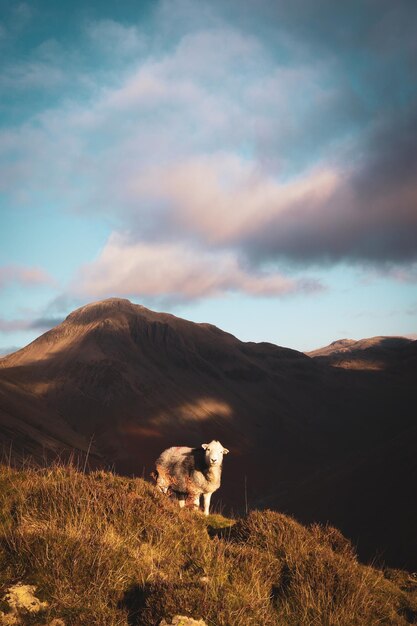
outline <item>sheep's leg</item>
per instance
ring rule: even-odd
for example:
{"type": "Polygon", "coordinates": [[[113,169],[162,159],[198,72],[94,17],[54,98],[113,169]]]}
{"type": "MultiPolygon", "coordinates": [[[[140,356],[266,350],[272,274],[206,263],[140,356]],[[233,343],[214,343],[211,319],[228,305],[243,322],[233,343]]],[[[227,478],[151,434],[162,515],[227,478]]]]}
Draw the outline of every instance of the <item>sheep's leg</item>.
{"type": "Polygon", "coordinates": [[[187,500],[187,505],[191,508],[197,510],[199,509],[200,503],[200,494],[190,493],[187,500]]]}
{"type": "Polygon", "coordinates": [[[181,509],[184,508],[185,504],[185,498],[184,494],[178,494],[177,497],[179,506],[181,509]]]}
{"type": "Polygon", "coordinates": [[[209,515],[210,502],[212,493],[205,493],[203,494],[204,506],[204,513],[205,515],[209,515]]]}

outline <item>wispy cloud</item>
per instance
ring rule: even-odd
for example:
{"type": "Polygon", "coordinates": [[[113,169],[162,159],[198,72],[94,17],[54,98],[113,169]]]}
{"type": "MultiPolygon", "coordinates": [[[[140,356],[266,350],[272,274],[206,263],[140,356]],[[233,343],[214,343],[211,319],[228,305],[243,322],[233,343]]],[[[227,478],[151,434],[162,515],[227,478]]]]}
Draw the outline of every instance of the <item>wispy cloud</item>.
{"type": "Polygon", "coordinates": [[[273,296],[281,296],[301,292],[315,292],[323,289],[322,285],[315,279],[292,279],[276,272],[258,272],[241,265],[232,253],[211,253],[173,243],[132,243],[125,235],[113,233],[97,260],[82,269],[70,288],[70,292],[80,296],[106,297],[112,295],[128,296],[150,301],[177,302],[217,296],[227,293],[238,292],[254,295],[273,296]]]}
{"type": "Polygon", "coordinates": [[[398,283],[411,284],[417,283],[417,263],[413,263],[406,266],[395,264],[388,264],[379,267],[367,268],[364,272],[362,280],[365,284],[381,278],[392,280],[398,283]]]}
{"type": "Polygon", "coordinates": [[[17,284],[28,286],[50,285],[55,283],[51,275],[40,268],[34,267],[27,267],[15,265],[9,265],[0,267],[0,290],[10,285],[17,284]]]}
{"type": "Polygon", "coordinates": [[[112,19],[100,19],[102,20],[89,21],[85,27],[85,32],[93,47],[102,54],[109,55],[114,59],[114,55],[124,58],[139,54],[143,51],[146,44],[146,36],[134,25],[124,25],[112,19]]]}
{"type": "Polygon", "coordinates": [[[230,153],[215,153],[211,155],[197,157],[164,167],[149,168],[127,182],[124,192],[128,204],[134,208],[142,202],[161,208],[162,214],[155,213],[157,222],[155,226],[163,237],[176,228],[178,232],[187,232],[209,245],[238,247],[245,253],[245,243],[255,237],[257,232],[269,229],[273,219],[284,219],[293,211],[299,211],[301,206],[321,207],[332,196],[339,183],[340,173],[336,170],[318,169],[285,182],[280,182],[265,173],[252,162],[230,153]]]}
{"type": "Polygon", "coordinates": [[[0,347],[0,356],[5,356],[14,352],[15,352],[20,349],[21,345],[20,347],[18,346],[12,345],[14,346],[10,346],[0,347]]]}
{"type": "Polygon", "coordinates": [[[5,333],[12,333],[18,331],[26,331],[30,330],[43,331],[48,330],[62,322],[64,318],[47,318],[25,319],[17,319],[11,320],[0,318],[0,332],[5,333]]]}

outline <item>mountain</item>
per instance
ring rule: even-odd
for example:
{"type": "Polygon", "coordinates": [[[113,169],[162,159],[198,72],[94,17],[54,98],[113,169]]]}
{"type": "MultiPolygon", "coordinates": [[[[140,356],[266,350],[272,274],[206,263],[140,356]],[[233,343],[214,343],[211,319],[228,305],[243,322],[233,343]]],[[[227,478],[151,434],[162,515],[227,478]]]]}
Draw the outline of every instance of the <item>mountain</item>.
{"type": "Polygon", "coordinates": [[[307,353],[311,357],[319,359],[326,364],[347,369],[386,370],[406,364],[408,369],[417,370],[417,363],[415,359],[417,342],[404,337],[376,337],[358,340],[343,339],[332,342],[329,346],[307,353]]]}
{"type": "Polygon", "coordinates": [[[222,487],[218,493],[217,506],[236,511],[255,506],[269,507],[293,514],[303,521],[331,521],[356,542],[363,559],[373,556],[377,550],[388,563],[417,568],[417,547],[414,529],[417,523],[417,503],[410,493],[410,481],[417,479],[417,465],[414,460],[417,440],[415,410],[417,395],[416,376],[417,342],[402,340],[389,348],[384,339],[372,340],[363,353],[386,354],[377,367],[345,367],[332,361],[339,349],[350,349],[342,354],[347,363],[358,348],[354,343],[309,355],[267,343],[245,343],[210,324],[197,324],[116,298],[83,306],[69,315],[65,321],[18,352],[0,359],[0,438],[6,455],[11,457],[69,455],[73,449],[89,456],[89,464],[111,466],[121,473],[148,476],[160,451],[171,445],[198,445],[215,437],[232,451],[225,461],[222,487]]]}

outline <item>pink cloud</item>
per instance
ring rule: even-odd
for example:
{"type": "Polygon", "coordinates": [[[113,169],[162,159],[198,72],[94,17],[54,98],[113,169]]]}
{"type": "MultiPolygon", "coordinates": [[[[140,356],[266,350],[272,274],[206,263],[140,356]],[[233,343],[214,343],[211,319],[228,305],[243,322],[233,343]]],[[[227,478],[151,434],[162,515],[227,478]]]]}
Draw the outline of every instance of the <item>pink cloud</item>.
{"type": "Polygon", "coordinates": [[[62,318],[58,318],[42,317],[43,318],[29,319],[16,319],[8,320],[0,317],[0,332],[5,333],[19,331],[36,330],[40,330],[42,331],[47,330],[58,324],[62,321],[62,318]]]}
{"type": "Polygon", "coordinates": [[[277,272],[258,272],[241,266],[236,256],[230,252],[221,252],[211,253],[172,243],[142,243],[131,242],[124,236],[115,232],[110,238],[96,261],[82,268],[69,289],[78,296],[103,297],[110,295],[131,296],[154,299],[161,298],[166,299],[191,300],[206,297],[212,297],[229,292],[239,292],[251,295],[274,296],[282,296],[298,292],[310,292],[322,289],[321,284],[314,280],[306,279],[293,279],[277,272]]]}
{"type": "Polygon", "coordinates": [[[30,327],[30,322],[27,320],[8,320],[0,318],[0,332],[5,333],[19,331],[24,330],[28,330],[30,327]]]}
{"type": "Polygon", "coordinates": [[[6,266],[0,267],[0,290],[12,284],[19,284],[27,286],[49,285],[54,284],[53,278],[46,272],[40,268],[34,267],[27,267],[15,265],[10,265],[6,266]]]}
{"type": "Polygon", "coordinates": [[[152,203],[158,202],[169,207],[174,220],[185,230],[198,235],[209,244],[230,245],[251,237],[254,232],[267,228],[269,223],[276,218],[285,221],[285,215],[303,205],[314,208],[326,202],[340,185],[341,174],[335,169],[317,168],[287,182],[280,182],[262,172],[254,163],[229,153],[218,153],[208,156],[201,156],[172,165],[149,168],[139,176],[133,176],[125,191],[132,205],[142,199],[152,203]]]}
{"type": "Polygon", "coordinates": [[[412,263],[406,266],[391,264],[387,264],[380,267],[376,267],[366,270],[363,275],[362,280],[365,284],[371,283],[375,280],[383,278],[389,279],[399,283],[408,284],[412,284],[417,283],[417,263],[412,263]]]}

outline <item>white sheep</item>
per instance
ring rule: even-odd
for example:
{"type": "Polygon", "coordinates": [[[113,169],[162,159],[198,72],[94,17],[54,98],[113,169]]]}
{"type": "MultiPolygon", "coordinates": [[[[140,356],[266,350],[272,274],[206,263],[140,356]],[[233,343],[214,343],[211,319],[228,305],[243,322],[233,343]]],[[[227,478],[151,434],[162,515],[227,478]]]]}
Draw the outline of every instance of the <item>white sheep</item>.
{"type": "Polygon", "coordinates": [[[221,479],[223,456],[229,452],[219,441],[214,440],[208,444],[202,444],[200,448],[178,447],[172,447],[165,450],[156,461],[156,471],[154,477],[158,488],[164,493],[172,493],[177,499],[181,508],[185,506],[186,500],[196,508],[199,508],[201,495],[203,495],[205,516],[209,514],[210,501],[212,493],[220,487],[221,479]]]}

